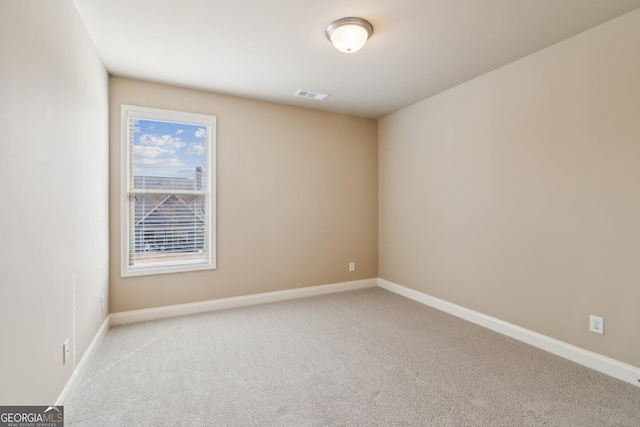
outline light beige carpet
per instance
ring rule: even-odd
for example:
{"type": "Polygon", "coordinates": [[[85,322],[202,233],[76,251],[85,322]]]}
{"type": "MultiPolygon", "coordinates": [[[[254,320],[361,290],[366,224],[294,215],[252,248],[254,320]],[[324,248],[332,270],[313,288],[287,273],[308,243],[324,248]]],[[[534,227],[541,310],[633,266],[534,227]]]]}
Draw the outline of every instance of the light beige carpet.
{"type": "Polygon", "coordinates": [[[355,291],[117,327],[110,330],[70,403],[65,408],[66,426],[512,426],[640,426],[640,389],[379,288],[355,291]]]}

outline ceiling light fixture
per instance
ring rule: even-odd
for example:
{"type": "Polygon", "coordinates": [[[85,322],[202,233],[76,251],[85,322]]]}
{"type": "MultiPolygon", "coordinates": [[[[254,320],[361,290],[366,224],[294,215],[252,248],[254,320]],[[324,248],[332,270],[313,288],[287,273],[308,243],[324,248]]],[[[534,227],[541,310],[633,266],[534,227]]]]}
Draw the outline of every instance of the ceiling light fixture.
{"type": "Polygon", "coordinates": [[[353,53],[361,49],[369,38],[373,33],[373,26],[367,21],[361,18],[353,17],[347,17],[335,21],[328,25],[325,31],[326,36],[332,43],[337,50],[346,53],[353,53]]]}

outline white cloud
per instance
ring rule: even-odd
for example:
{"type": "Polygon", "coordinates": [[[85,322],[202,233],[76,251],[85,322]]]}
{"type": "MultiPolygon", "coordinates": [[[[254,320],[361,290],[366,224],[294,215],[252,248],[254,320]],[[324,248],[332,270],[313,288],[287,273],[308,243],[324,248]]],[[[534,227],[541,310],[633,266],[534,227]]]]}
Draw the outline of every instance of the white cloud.
{"type": "Polygon", "coordinates": [[[195,137],[199,138],[203,138],[206,137],[206,129],[202,128],[199,128],[195,133],[195,137]]]}
{"type": "Polygon", "coordinates": [[[144,134],[140,136],[140,143],[146,146],[150,146],[163,147],[168,146],[172,148],[183,148],[186,144],[179,138],[175,138],[170,135],[162,135],[162,136],[154,134],[144,134]]]}
{"type": "Polygon", "coordinates": [[[199,156],[205,154],[206,152],[206,147],[202,145],[198,145],[192,144],[190,148],[187,150],[186,154],[191,155],[195,155],[199,156]]]}
{"type": "Polygon", "coordinates": [[[134,126],[134,133],[140,133],[141,129],[139,126],[134,126]]]}
{"type": "Polygon", "coordinates": [[[143,146],[137,145],[133,147],[134,153],[134,158],[136,161],[144,159],[152,159],[162,154],[170,153],[170,150],[168,149],[155,146],[143,146]]]}
{"type": "Polygon", "coordinates": [[[184,165],[177,158],[173,158],[153,159],[146,158],[140,159],[135,161],[136,165],[141,165],[147,167],[176,167],[184,165]]]}
{"type": "Polygon", "coordinates": [[[176,132],[177,135],[179,135],[185,132],[184,131],[183,129],[178,129],[176,132]]]}

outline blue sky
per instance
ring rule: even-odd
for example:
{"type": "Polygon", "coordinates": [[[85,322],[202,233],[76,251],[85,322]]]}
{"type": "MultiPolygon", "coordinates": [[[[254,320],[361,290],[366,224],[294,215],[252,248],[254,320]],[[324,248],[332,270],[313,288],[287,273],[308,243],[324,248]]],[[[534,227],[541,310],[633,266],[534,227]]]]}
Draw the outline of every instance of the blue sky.
{"type": "Polygon", "coordinates": [[[135,119],[134,124],[133,158],[134,164],[134,175],[181,177],[193,178],[195,167],[200,166],[205,170],[207,161],[206,150],[206,128],[202,126],[149,120],[135,119]]]}

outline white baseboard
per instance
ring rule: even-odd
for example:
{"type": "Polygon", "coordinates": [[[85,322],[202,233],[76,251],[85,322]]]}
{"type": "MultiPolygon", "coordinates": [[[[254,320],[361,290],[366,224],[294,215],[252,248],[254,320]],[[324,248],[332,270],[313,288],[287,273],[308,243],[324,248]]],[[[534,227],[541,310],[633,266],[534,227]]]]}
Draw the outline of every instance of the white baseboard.
{"type": "Polygon", "coordinates": [[[94,356],[100,344],[106,335],[110,325],[110,317],[107,316],[85,353],[57,400],[55,405],[62,406],[67,404],[76,388],[78,384],[78,381],[88,366],[90,361],[94,356]]]}
{"type": "Polygon", "coordinates": [[[113,326],[172,317],[252,305],[313,296],[378,286],[378,278],[368,279],[324,285],[263,293],[244,296],[226,298],[146,309],[115,313],[110,314],[110,324],[113,326]]]}
{"type": "Polygon", "coordinates": [[[378,278],[378,286],[400,295],[479,325],[528,344],[582,365],[634,385],[640,387],[640,368],[629,365],[618,361],[526,329],[483,314],[383,279],[378,278]]]}

